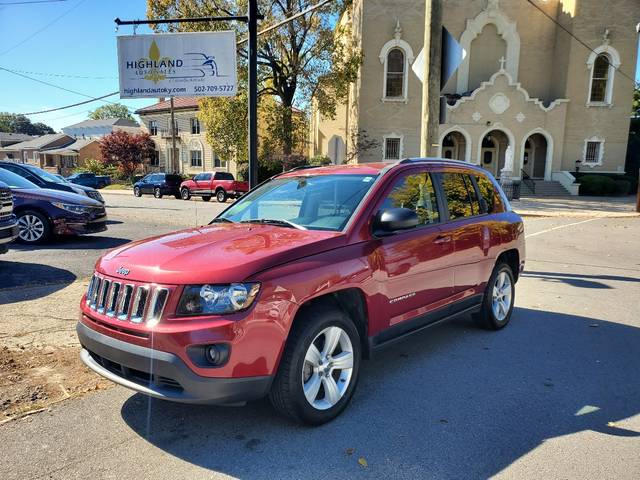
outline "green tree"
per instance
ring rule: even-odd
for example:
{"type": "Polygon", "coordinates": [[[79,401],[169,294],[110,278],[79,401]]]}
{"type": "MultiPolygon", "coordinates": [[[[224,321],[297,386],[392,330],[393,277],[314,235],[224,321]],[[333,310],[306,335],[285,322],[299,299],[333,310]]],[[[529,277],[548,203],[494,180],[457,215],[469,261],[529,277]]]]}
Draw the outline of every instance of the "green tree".
{"type": "MultiPolygon", "coordinates": [[[[351,2],[343,0],[336,0],[322,8],[284,25],[265,35],[259,37],[258,46],[259,78],[259,94],[275,96],[281,107],[278,111],[283,154],[288,156],[294,151],[296,139],[296,116],[293,109],[296,102],[307,103],[315,91],[328,92],[321,97],[322,106],[331,111],[331,103],[342,101],[340,95],[346,96],[345,82],[356,77],[352,71],[344,72],[345,66],[359,65],[359,56],[348,48],[350,44],[338,41],[342,35],[336,35],[335,20],[351,2]],[[336,51],[341,56],[340,69],[331,69],[336,51]]],[[[213,0],[147,0],[147,14],[149,18],[191,17],[228,15],[247,11],[247,1],[213,0]]],[[[315,4],[317,0],[259,0],[259,11],[266,16],[259,24],[262,30],[315,4]]],[[[161,27],[169,31],[199,31],[237,28],[242,37],[247,33],[244,24],[204,23],[198,24],[187,23],[161,27]]],[[[238,117],[218,117],[218,119],[238,126],[238,117]]],[[[241,64],[246,65],[246,49],[240,51],[241,64]]]]}
{"type": "Polygon", "coordinates": [[[15,133],[34,135],[38,135],[51,134],[56,132],[49,126],[40,122],[34,124],[25,115],[6,112],[0,112],[0,132],[15,133]]]}
{"type": "Polygon", "coordinates": [[[130,120],[134,120],[133,116],[130,113],[128,107],[120,103],[115,103],[111,104],[106,104],[99,107],[89,113],[89,118],[95,120],[113,118],[117,118],[130,120]]]}

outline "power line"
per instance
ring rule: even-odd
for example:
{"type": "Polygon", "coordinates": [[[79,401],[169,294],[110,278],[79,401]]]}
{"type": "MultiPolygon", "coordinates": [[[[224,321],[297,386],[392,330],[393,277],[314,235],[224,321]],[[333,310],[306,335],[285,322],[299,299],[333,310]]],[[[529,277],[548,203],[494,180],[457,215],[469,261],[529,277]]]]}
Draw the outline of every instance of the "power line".
{"type": "Polygon", "coordinates": [[[68,0],[30,0],[26,1],[4,2],[0,3],[0,6],[11,5],[22,5],[29,4],[48,3],[65,2],[68,0]]]}
{"type": "Polygon", "coordinates": [[[84,101],[62,107],[59,107],[35,112],[25,113],[23,115],[27,116],[51,112],[70,108],[90,103],[97,100],[101,100],[105,98],[119,94],[119,90],[102,96],[93,98],[89,100],[84,101]]]}
{"type": "MultiPolygon", "coordinates": [[[[268,33],[277,28],[293,21],[302,16],[312,12],[322,7],[333,0],[322,0],[322,1],[300,12],[258,32],[257,33],[258,36],[268,33]]],[[[92,101],[101,100],[105,98],[119,94],[119,90],[99,97],[94,97],[90,100],[69,105],[36,112],[25,113],[26,116],[61,110],[92,102],[92,101]]],[[[59,88],[65,89],[64,88],[38,80],[5,68],[0,67],[0,69],[28,78],[35,81],[59,88]]],[[[245,38],[237,42],[238,46],[247,41],[249,39],[245,38]]],[[[71,91],[74,93],[89,97],[87,95],[71,91]]]]}
{"type": "MultiPolygon", "coordinates": [[[[9,52],[20,46],[55,23],[78,7],[87,0],[81,0],[70,8],[46,24],[42,27],[26,37],[22,40],[7,49],[0,52],[0,56],[4,55],[9,52]]],[[[3,5],[8,5],[7,3],[3,5]]]]}
{"type": "Polygon", "coordinates": [[[52,77],[69,78],[83,79],[102,80],[117,80],[119,77],[109,76],[86,76],[71,74],[64,74],[56,73],[42,72],[26,71],[18,69],[10,69],[14,72],[30,75],[48,76],[52,77]]]}
{"type": "MultiPolygon", "coordinates": [[[[546,17],[554,23],[573,38],[579,43],[594,54],[598,55],[598,53],[589,45],[564,26],[554,18],[548,14],[539,6],[532,0],[524,0],[528,3],[534,7],[546,17]]],[[[638,83],[635,79],[624,72],[610,62],[609,58],[605,56],[608,65],[615,69],[618,73],[625,77],[633,82],[635,87],[640,87],[640,83],[638,83]]]]}
{"type": "MultiPolygon", "coordinates": [[[[54,84],[38,79],[29,76],[7,68],[0,66],[0,70],[2,70],[15,75],[37,82],[45,85],[65,91],[71,93],[82,96],[87,98],[94,99],[95,97],[73,90],[54,84]]],[[[106,103],[114,103],[108,101],[106,103]]]]}

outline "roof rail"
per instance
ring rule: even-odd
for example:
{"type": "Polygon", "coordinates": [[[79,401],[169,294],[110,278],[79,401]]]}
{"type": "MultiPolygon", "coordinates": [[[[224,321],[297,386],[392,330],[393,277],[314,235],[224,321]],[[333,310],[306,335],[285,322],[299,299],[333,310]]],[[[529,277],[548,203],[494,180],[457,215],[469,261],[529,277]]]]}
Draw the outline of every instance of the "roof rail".
{"type": "Polygon", "coordinates": [[[304,165],[296,167],[295,167],[289,170],[286,171],[289,172],[306,169],[316,168],[320,167],[317,165],[304,165]]]}
{"type": "Polygon", "coordinates": [[[419,163],[434,162],[455,164],[458,165],[463,165],[467,166],[471,164],[465,161],[452,159],[448,159],[437,157],[425,157],[423,158],[406,158],[400,161],[396,164],[419,163]]]}

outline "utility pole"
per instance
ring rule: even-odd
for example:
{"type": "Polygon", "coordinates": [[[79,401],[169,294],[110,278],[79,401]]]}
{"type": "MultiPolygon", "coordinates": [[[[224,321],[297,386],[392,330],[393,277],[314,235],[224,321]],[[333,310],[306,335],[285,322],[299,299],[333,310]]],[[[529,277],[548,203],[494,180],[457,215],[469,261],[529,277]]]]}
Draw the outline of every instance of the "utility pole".
{"type": "Polygon", "coordinates": [[[442,0],[425,0],[425,13],[424,22],[425,26],[424,41],[424,49],[425,55],[422,96],[421,135],[421,144],[420,153],[422,157],[437,156],[437,146],[439,122],[441,67],[442,37],[442,0]]]}
{"type": "Polygon", "coordinates": [[[258,7],[258,0],[249,0],[247,16],[248,18],[248,58],[249,62],[248,67],[248,140],[249,176],[249,187],[253,188],[258,185],[258,150],[257,146],[258,138],[257,115],[258,88],[257,81],[257,33],[258,7]]]}
{"type": "Polygon", "coordinates": [[[171,157],[170,155],[171,161],[171,166],[174,171],[169,173],[178,172],[177,165],[175,156],[176,148],[176,135],[175,128],[174,105],[174,98],[172,95],[170,98],[170,106],[171,138],[172,142],[171,157]]]}

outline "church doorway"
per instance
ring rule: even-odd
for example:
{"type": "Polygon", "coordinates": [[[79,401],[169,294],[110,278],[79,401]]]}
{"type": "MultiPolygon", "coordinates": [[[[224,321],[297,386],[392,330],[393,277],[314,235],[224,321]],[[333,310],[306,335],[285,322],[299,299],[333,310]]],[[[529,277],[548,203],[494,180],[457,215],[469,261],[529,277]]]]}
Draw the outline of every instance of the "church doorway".
{"type": "Polygon", "coordinates": [[[547,158],[548,142],[544,135],[537,133],[529,136],[525,141],[524,155],[523,156],[522,167],[524,171],[529,177],[537,179],[543,179],[545,175],[545,169],[547,158]]]}
{"type": "Polygon", "coordinates": [[[463,134],[457,131],[453,131],[447,134],[446,134],[442,142],[442,157],[445,158],[465,161],[469,161],[466,157],[466,140],[463,134]]]}
{"type": "Polygon", "coordinates": [[[481,144],[480,158],[481,166],[492,173],[498,179],[501,171],[505,164],[505,155],[510,142],[508,137],[502,130],[492,130],[483,137],[481,144]]]}

